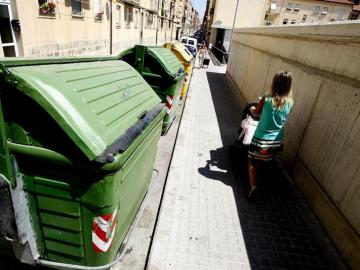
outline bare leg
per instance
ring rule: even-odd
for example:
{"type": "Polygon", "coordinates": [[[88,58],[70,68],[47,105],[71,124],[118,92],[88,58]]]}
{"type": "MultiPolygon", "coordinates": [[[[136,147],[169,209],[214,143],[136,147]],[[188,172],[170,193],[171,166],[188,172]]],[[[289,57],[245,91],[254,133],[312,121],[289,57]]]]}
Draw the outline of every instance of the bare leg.
{"type": "Polygon", "coordinates": [[[249,158],[248,169],[249,173],[250,187],[250,191],[249,196],[250,196],[252,192],[256,189],[256,168],[253,161],[250,159],[249,158]]]}

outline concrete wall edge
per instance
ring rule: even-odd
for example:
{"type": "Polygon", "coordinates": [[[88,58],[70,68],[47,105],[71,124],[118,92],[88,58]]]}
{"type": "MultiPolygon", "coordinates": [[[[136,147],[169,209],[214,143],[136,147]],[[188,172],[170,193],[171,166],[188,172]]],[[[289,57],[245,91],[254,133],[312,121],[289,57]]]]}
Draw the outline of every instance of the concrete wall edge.
{"type": "Polygon", "coordinates": [[[327,70],[323,70],[315,66],[309,65],[305,63],[300,62],[290,58],[284,57],[279,54],[267,51],[247,44],[233,39],[231,42],[236,43],[249,48],[272,56],[281,59],[283,62],[301,67],[301,68],[305,73],[312,74],[316,74],[324,77],[331,80],[335,80],[354,87],[359,88],[360,88],[360,78],[355,78],[334,72],[329,71],[327,70]]]}

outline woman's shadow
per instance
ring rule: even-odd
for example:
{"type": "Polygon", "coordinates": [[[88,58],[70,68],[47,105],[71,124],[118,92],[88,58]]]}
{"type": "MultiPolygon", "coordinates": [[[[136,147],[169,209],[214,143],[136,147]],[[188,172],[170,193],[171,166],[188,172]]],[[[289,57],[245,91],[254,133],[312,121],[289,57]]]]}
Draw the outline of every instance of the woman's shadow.
{"type": "MultiPolygon", "coordinates": [[[[247,195],[249,187],[248,172],[248,168],[247,149],[245,148],[233,146],[225,146],[214,150],[210,150],[210,159],[206,161],[205,166],[197,169],[199,173],[209,179],[220,181],[227,185],[232,187],[237,190],[236,192],[245,196],[247,195]]],[[[281,168],[280,169],[276,161],[270,161],[259,164],[258,169],[258,182],[260,189],[267,192],[284,193],[283,184],[287,182],[281,168]]]]}
{"type": "Polygon", "coordinates": [[[202,175],[210,179],[220,181],[227,185],[232,186],[231,173],[230,165],[227,156],[227,151],[228,151],[226,147],[222,147],[214,150],[210,150],[210,160],[206,160],[206,165],[203,167],[198,168],[198,172],[202,175]]]}

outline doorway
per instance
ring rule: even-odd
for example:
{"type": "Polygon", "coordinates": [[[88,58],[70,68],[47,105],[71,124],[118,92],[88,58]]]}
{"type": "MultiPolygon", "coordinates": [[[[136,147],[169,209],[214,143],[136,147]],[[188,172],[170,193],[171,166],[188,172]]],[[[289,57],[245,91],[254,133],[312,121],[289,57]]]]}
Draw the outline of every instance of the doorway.
{"type": "Polygon", "coordinates": [[[12,14],[11,10],[10,1],[1,1],[0,4],[0,39],[1,37],[0,49],[5,57],[14,57],[18,56],[18,52],[16,44],[15,35],[11,25],[12,18],[12,14]]]}

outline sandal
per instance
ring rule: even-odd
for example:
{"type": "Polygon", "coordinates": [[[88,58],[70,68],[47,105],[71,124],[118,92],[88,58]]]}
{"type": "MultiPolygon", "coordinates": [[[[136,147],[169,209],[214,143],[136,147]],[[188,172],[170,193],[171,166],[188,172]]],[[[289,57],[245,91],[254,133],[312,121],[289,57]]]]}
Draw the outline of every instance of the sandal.
{"type": "Polygon", "coordinates": [[[250,191],[248,195],[247,200],[250,202],[255,202],[257,199],[257,195],[258,191],[257,188],[255,188],[251,190],[250,191]]]}

